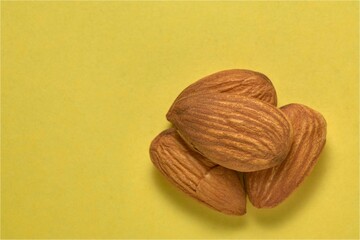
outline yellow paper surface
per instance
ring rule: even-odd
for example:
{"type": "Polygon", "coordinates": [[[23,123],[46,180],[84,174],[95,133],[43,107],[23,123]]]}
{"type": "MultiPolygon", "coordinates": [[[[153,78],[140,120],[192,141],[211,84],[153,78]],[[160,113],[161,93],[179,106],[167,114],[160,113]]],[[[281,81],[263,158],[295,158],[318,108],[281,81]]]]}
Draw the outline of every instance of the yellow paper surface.
{"type": "Polygon", "coordinates": [[[359,2],[114,2],[57,2],[2,2],[1,12],[2,142],[1,189],[2,238],[359,238],[359,158],[358,124],[359,2]],[[254,209],[248,201],[247,215],[241,217],[230,217],[211,210],[189,198],[169,184],[152,166],[148,152],[151,140],[161,131],[169,127],[165,115],[173,100],[186,86],[204,76],[217,71],[232,68],[244,68],[262,72],[270,78],[277,90],[279,106],[295,102],[310,106],[323,114],[328,124],[327,144],[313,172],[293,195],[277,208],[265,210],[254,209]]]}

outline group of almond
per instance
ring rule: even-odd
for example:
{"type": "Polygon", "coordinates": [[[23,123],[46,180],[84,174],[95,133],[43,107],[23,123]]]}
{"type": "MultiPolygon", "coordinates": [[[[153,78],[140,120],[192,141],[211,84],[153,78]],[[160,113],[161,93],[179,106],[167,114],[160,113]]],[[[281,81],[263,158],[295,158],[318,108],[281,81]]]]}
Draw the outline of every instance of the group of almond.
{"type": "Polygon", "coordinates": [[[287,198],[313,169],[325,144],[326,138],[326,121],[320,113],[302,104],[290,104],[277,108],[277,99],[276,92],[270,80],[264,75],[255,71],[234,69],[218,72],[203,78],[194,83],[181,92],[172,105],[166,117],[173,124],[173,128],[168,129],[159,134],[152,142],[150,148],[150,157],[156,168],[171,182],[186,194],[214,209],[223,213],[233,215],[242,215],[246,213],[246,195],[254,206],[258,208],[271,208],[276,206],[287,198]]]}

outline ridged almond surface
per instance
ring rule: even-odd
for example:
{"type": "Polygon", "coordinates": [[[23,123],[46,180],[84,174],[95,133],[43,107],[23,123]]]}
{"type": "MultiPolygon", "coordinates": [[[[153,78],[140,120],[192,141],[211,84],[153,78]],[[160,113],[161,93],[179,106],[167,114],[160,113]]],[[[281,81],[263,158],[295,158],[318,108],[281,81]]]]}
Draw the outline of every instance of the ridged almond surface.
{"type": "Polygon", "coordinates": [[[167,119],[174,124],[182,138],[194,149],[210,160],[218,164],[227,168],[244,172],[256,171],[272,167],[281,163],[288,153],[292,142],[292,129],[290,124],[284,114],[278,109],[270,104],[254,98],[244,97],[234,93],[223,94],[219,93],[212,94],[199,94],[190,96],[176,101],[167,114],[167,119]]]}
{"type": "Polygon", "coordinates": [[[209,161],[201,155],[190,149],[177,133],[174,128],[163,131],[152,142],[150,148],[150,156],[153,163],[158,170],[172,183],[185,193],[212,208],[223,213],[231,215],[242,215],[246,213],[246,196],[242,180],[239,176],[237,172],[224,168],[209,161]]]}
{"type": "Polygon", "coordinates": [[[216,206],[216,209],[227,214],[242,215],[246,213],[246,194],[244,188],[242,177],[242,175],[240,179],[238,173],[229,169],[225,168],[221,166],[217,165],[217,166],[209,170],[202,180],[199,183],[197,189],[197,194],[198,198],[202,200],[206,200],[206,203],[211,206],[216,206]]]}
{"type": "Polygon", "coordinates": [[[293,126],[294,136],[294,141],[288,156],[281,164],[272,168],[256,172],[245,173],[245,181],[246,189],[250,200],[255,207],[262,208],[269,208],[274,207],[285,200],[301,183],[308,174],[312,171],[325,144],[326,138],[326,122],[322,115],[308,107],[298,104],[289,104],[280,108],[287,116],[293,126]]]}
{"type": "Polygon", "coordinates": [[[275,89],[273,85],[268,77],[261,73],[249,70],[239,69],[231,69],[218,72],[205,77],[192,84],[182,91],[175,101],[193,95],[197,94],[220,93],[233,93],[237,94],[241,96],[253,97],[258,99],[269,103],[275,106],[277,105],[277,97],[275,89]]]}

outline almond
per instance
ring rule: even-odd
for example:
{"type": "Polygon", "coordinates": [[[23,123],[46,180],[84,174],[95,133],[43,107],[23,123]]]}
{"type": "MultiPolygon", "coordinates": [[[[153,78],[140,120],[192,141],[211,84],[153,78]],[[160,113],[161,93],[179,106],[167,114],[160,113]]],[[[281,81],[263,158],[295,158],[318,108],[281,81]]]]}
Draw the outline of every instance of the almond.
{"type": "Polygon", "coordinates": [[[326,122],[322,115],[308,107],[298,104],[289,104],[280,108],[286,115],[292,124],[294,133],[294,140],[288,156],[281,164],[270,169],[245,174],[245,183],[247,192],[250,200],[255,207],[262,208],[271,208],[276,206],[282,202],[303,182],[305,177],[310,174],[316,163],[325,144],[326,138],[326,122]]]}
{"type": "Polygon", "coordinates": [[[237,172],[224,168],[209,161],[206,158],[190,149],[177,133],[175,129],[171,128],[161,133],[152,141],[150,148],[150,156],[153,163],[158,170],[171,182],[181,190],[188,195],[208,206],[223,213],[233,215],[242,215],[246,213],[246,197],[242,181],[237,172]]]}
{"type": "Polygon", "coordinates": [[[192,84],[182,91],[175,101],[185,98],[189,96],[197,94],[220,93],[233,93],[237,94],[241,96],[253,97],[258,99],[269,103],[275,106],[277,105],[277,97],[275,89],[273,85],[268,77],[261,73],[249,70],[239,69],[232,69],[218,72],[205,77],[192,84]]]}
{"type": "Polygon", "coordinates": [[[270,104],[254,98],[246,97],[233,93],[224,94],[218,93],[211,94],[198,94],[189,96],[176,101],[167,114],[167,119],[174,124],[182,138],[194,149],[210,160],[218,164],[227,168],[244,172],[256,171],[272,167],[281,163],[288,153],[292,142],[292,129],[290,123],[282,112],[274,106],[270,104]]]}

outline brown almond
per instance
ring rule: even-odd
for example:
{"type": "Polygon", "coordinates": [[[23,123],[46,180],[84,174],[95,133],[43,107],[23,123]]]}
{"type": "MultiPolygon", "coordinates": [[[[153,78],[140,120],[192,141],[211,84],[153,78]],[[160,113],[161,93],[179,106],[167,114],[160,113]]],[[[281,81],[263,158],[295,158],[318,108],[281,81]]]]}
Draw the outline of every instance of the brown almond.
{"type": "Polygon", "coordinates": [[[292,129],[290,124],[284,114],[274,106],[270,104],[257,99],[241,96],[237,94],[227,94],[215,93],[213,94],[199,94],[190,96],[176,101],[167,114],[167,119],[174,124],[182,138],[194,149],[210,160],[218,164],[227,168],[244,172],[256,171],[272,167],[281,163],[288,153],[292,142],[292,129]]]}
{"type": "Polygon", "coordinates": [[[242,177],[236,172],[218,165],[208,171],[208,172],[204,177],[199,183],[197,189],[197,195],[199,199],[205,200],[208,205],[216,207],[220,211],[228,214],[241,215],[246,214],[246,194],[244,188],[242,177]]]}
{"type": "Polygon", "coordinates": [[[304,180],[306,176],[310,174],[316,163],[325,144],[326,138],[326,122],[322,115],[308,107],[298,104],[289,104],[280,108],[286,115],[292,124],[294,133],[294,138],[292,146],[288,156],[281,164],[270,169],[245,174],[245,183],[247,192],[250,200],[255,207],[260,208],[271,208],[276,206],[285,200],[304,180]]]}
{"type": "Polygon", "coordinates": [[[162,132],[152,141],[150,149],[150,156],[153,163],[158,170],[171,182],[181,190],[188,195],[208,206],[223,213],[233,215],[242,215],[246,213],[246,197],[242,181],[237,172],[219,166],[207,160],[206,158],[190,149],[177,133],[175,129],[171,128],[162,132]]]}
{"type": "Polygon", "coordinates": [[[207,76],[199,80],[192,84],[182,91],[175,101],[193,95],[197,94],[220,93],[226,93],[237,94],[241,96],[253,97],[258,99],[269,103],[275,106],[277,105],[277,97],[275,89],[273,85],[268,77],[261,73],[249,70],[241,69],[231,69],[229,70],[224,70],[207,76]]]}

